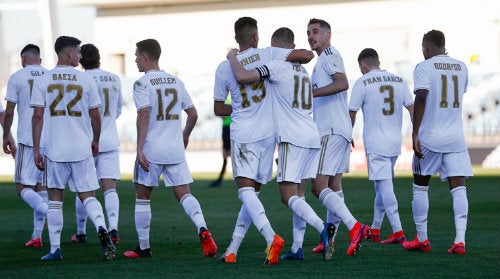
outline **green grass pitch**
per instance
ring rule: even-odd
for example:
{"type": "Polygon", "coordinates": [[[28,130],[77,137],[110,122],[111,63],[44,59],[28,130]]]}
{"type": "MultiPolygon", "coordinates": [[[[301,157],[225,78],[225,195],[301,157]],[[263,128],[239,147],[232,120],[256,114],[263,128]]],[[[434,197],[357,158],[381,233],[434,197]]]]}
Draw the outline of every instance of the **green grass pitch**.
{"type": "MultiPolygon", "coordinates": [[[[134,222],[135,187],[129,179],[119,182],[120,208],[120,219],[119,228],[121,240],[117,247],[117,258],[109,263],[103,258],[93,224],[88,220],[87,227],[88,243],[74,245],[69,239],[76,230],[74,211],[74,193],[65,192],[64,215],[64,228],[62,234],[62,262],[42,262],[39,258],[49,251],[48,232],[43,230],[43,248],[27,248],[23,246],[32,233],[32,211],[16,194],[11,178],[3,178],[0,184],[0,207],[1,211],[0,240],[0,278],[228,278],[500,278],[500,173],[496,170],[478,174],[467,181],[469,208],[466,255],[450,255],[446,252],[455,237],[451,199],[447,185],[435,177],[431,181],[430,193],[429,233],[432,249],[430,253],[405,251],[400,245],[385,245],[363,241],[361,250],[356,256],[350,257],[345,256],[349,240],[347,228],[342,224],[336,239],[336,253],[331,261],[324,261],[321,255],[312,253],[311,249],[318,243],[319,235],[312,227],[308,227],[303,246],[306,260],[302,261],[281,261],[276,266],[263,266],[265,242],[254,226],[250,229],[239,251],[236,264],[219,263],[219,257],[229,244],[236,217],[241,204],[237,197],[236,187],[231,180],[225,180],[222,186],[217,188],[206,187],[214,175],[194,175],[195,181],[191,186],[192,193],[199,199],[206,221],[220,250],[215,258],[204,258],[196,229],[168,189],[161,187],[154,190],[152,200],[151,246],[153,258],[129,259],[123,257],[123,252],[137,247],[137,239],[134,222]]],[[[372,184],[363,174],[347,174],[343,182],[346,203],[355,217],[362,222],[371,224],[374,192],[372,184]]],[[[260,196],[274,230],[286,240],[282,254],[289,249],[292,241],[291,211],[280,202],[277,185],[274,181],[263,187],[260,196]]],[[[395,190],[399,203],[399,210],[406,236],[411,239],[415,232],[411,211],[412,179],[406,172],[395,177],[395,190]]],[[[321,218],[325,218],[325,210],[314,196],[308,191],[307,200],[321,218]]],[[[392,232],[386,218],[383,223],[381,238],[386,237],[392,232]]],[[[97,191],[98,198],[103,202],[102,191],[97,191]]]]}

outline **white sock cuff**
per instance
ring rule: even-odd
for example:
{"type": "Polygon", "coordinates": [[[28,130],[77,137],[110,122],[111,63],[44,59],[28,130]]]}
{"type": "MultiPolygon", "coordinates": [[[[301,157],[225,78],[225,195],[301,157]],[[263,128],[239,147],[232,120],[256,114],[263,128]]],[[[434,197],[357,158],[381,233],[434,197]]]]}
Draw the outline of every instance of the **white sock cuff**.
{"type": "Polygon", "coordinates": [[[243,187],[238,189],[238,196],[241,201],[241,195],[246,192],[252,192],[256,194],[255,189],[252,187],[243,187]]]}
{"type": "Polygon", "coordinates": [[[98,202],[96,198],[94,197],[87,197],[83,202],[83,204],[86,208],[87,206],[87,204],[91,202],[98,202]]]}
{"type": "Polygon", "coordinates": [[[179,203],[182,205],[185,201],[186,200],[192,198],[193,198],[195,197],[191,194],[186,194],[180,199],[179,203]]]}
{"type": "Polygon", "coordinates": [[[109,195],[107,194],[117,193],[116,189],[109,189],[104,192],[104,196],[109,195]]]}
{"type": "Polygon", "coordinates": [[[319,200],[322,201],[330,194],[335,192],[329,188],[326,188],[322,190],[319,195],[319,200]]]}
{"type": "Polygon", "coordinates": [[[63,206],[63,202],[59,201],[55,201],[49,200],[48,209],[49,210],[60,210],[62,211],[63,206]]]}
{"type": "Polygon", "coordinates": [[[422,186],[414,184],[413,185],[413,189],[414,193],[416,191],[423,191],[428,192],[429,187],[427,186],[422,186]]]}
{"type": "Polygon", "coordinates": [[[150,205],[151,201],[150,200],[142,199],[136,199],[135,206],[135,212],[149,212],[151,211],[151,207],[150,205]]]}
{"type": "Polygon", "coordinates": [[[48,196],[48,194],[46,190],[37,192],[42,198],[47,198],[48,196]]]}
{"type": "Polygon", "coordinates": [[[27,191],[34,191],[30,188],[25,188],[21,191],[20,195],[22,199],[23,197],[23,200],[26,198],[24,197],[27,193],[27,191]]]}
{"type": "Polygon", "coordinates": [[[293,196],[291,196],[287,202],[289,208],[292,208],[293,203],[294,203],[301,198],[296,195],[293,196]]]}
{"type": "Polygon", "coordinates": [[[450,190],[450,193],[453,195],[455,192],[464,191],[466,190],[466,187],[464,186],[460,186],[456,187],[450,190]]]}

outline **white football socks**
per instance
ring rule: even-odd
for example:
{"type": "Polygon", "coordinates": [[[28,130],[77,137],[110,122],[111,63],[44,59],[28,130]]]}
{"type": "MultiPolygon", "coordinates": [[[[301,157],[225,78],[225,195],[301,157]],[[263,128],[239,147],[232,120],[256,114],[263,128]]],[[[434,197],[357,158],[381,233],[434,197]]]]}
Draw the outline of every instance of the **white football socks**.
{"type": "Polygon", "coordinates": [[[413,183],[413,193],[412,208],[413,216],[416,227],[417,233],[417,237],[420,242],[422,242],[428,239],[427,230],[427,220],[429,207],[428,192],[428,186],[420,186],[413,183]]]}
{"type": "Polygon", "coordinates": [[[465,236],[467,224],[468,216],[468,202],[466,190],[466,186],[460,186],[450,190],[452,196],[454,213],[455,224],[456,230],[456,236],[454,242],[457,244],[461,242],[465,242],[465,236]]]}
{"type": "Polygon", "coordinates": [[[180,203],[184,209],[185,212],[197,228],[197,233],[199,233],[201,227],[207,228],[207,227],[202,211],[201,207],[197,199],[191,194],[186,194],[180,199],[180,203]]]}
{"type": "Polygon", "coordinates": [[[109,231],[114,230],[118,230],[119,210],[119,198],[116,189],[110,189],[104,192],[104,200],[109,226],[109,231]]]}
{"type": "Polygon", "coordinates": [[[149,238],[150,232],[150,225],[152,216],[151,211],[150,200],[136,199],[135,208],[135,221],[136,229],[138,236],[140,249],[144,250],[150,248],[149,238]]]}

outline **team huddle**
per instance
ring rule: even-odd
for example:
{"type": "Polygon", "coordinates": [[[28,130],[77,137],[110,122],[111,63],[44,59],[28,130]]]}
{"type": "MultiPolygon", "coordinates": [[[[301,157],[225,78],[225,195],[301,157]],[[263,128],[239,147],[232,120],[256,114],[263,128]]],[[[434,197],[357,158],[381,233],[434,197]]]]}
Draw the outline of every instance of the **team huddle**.
{"type": "MultiPolygon", "coordinates": [[[[220,258],[222,262],[236,263],[238,250],[252,222],[265,239],[266,265],[277,264],[279,260],[304,260],[302,245],[307,223],[318,232],[320,240],[313,253],[322,253],[324,260],[332,259],[337,231],[341,221],[349,230],[350,242],[346,254],[350,256],[357,254],[364,239],[385,244],[400,244],[407,250],[431,251],[431,246],[427,234],[428,192],[430,177],[439,172],[442,181],[447,180],[453,201],[456,234],[448,253],[464,255],[468,208],[465,179],[473,175],[462,126],[462,98],[467,89],[468,77],[466,64],[446,55],[444,33],[433,29],[423,36],[422,49],[425,60],[416,66],[414,72],[414,98],[403,78],[381,69],[377,52],[370,48],[363,49],[357,58],[362,75],[355,83],[349,100],[347,94],[349,86],[340,52],[331,45],[331,27],[325,20],[311,19],[306,28],[311,51],[295,48],[293,31],[283,26],[272,34],[270,47],[258,48],[257,20],[244,16],[234,23],[235,37],[240,49],[232,49],[215,71],[214,112],[216,116],[231,116],[230,147],[233,176],[242,203],[229,245],[220,258]],[[368,178],[373,181],[375,190],[373,221],[370,226],[358,221],[345,203],[342,187],[342,175],[348,172],[351,148],[354,144],[352,130],[359,109],[363,112],[363,140],[368,163],[368,178]],[[414,175],[412,208],[416,231],[415,239],[407,240],[398,214],[398,203],[393,189],[394,165],[401,151],[403,107],[407,109],[413,123],[414,175]],[[280,256],[285,241],[272,227],[259,196],[260,187],[272,180],[274,152],[278,148],[277,178],[282,202],[293,212],[293,241],[289,251],[280,256]],[[321,219],[305,199],[306,188],[310,182],[312,194],[326,207],[326,220],[321,219]],[[386,214],[393,232],[387,239],[381,240],[381,225],[386,214]],[[314,51],[318,58],[311,76],[302,65],[314,59],[314,51]]],[[[116,75],[100,69],[100,52],[92,43],[80,46],[81,41],[73,37],[62,36],[56,39],[57,66],[50,71],[42,67],[39,46],[29,44],[21,51],[22,69],[12,75],[8,83],[5,113],[0,105],[4,152],[16,158],[14,180],[18,194],[34,211],[34,230],[26,247],[42,247],[41,234],[47,221],[51,249],[41,260],[61,260],[61,233],[63,226],[63,203],[65,186],[77,194],[75,202],[77,231],[71,238],[71,242],[86,242],[86,218],[94,224],[105,259],[115,259],[118,242],[119,199],[115,183],[120,179],[119,158],[119,141],[116,122],[122,111],[121,81],[116,75]],[[18,114],[17,146],[10,132],[16,105],[18,114]],[[103,207],[94,194],[99,187],[103,188],[107,225],[103,207]],[[85,71],[75,69],[80,63],[85,71]]],[[[139,246],[123,253],[126,258],[150,257],[151,194],[162,176],[165,187],[169,187],[197,229],[205,257],[215,257],[218,249],[205,221],[199,201],[191,192],[189,185],[193,180],[186,161],[185,150],[198,117],[197,111],[182,80],[160,69],[161,46],[154,38],[136,42],[135,63],[143,76],[134,83],[133,96],[137,111],[137,153],[133,177],[136,189],[134,218],[139,246]],[[188,116],[182,129],[182,110],[188,116]]]]}

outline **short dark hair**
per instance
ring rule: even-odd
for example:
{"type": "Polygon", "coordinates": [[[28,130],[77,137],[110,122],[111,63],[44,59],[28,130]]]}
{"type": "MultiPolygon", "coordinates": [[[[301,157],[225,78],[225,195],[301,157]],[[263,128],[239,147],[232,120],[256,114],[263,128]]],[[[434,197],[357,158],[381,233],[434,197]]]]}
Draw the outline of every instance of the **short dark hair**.
{"type": "Polygon", "coordinates": [[[148,39],[137,42],[136,45],[138,52],[143,53],[148,55],[151,60],[157,61],[159,60],[161,53],[161,47],[157,40],[153,39],[148,39]]]}
{"type": "Polygon", "coordinates": [[[378,54],[374,49],[370,48],[364,48],[360,53],[358,57],[358,62],[360,62],[365,59],[377,61],[378,63],[379,59],[378,54]]]}
{"type": "Polygon", "coordinates": [[[310,19],[308,25],[315,24],[320,24],[320,27],[329,31],[331,31],[331,27],[329,23],[324,20],[315,18],[311,18],[313,19],[310,19]]]}
{"type": "Polygon", "coordinates": [[[99,68],[100,64],[100,56],[99,51],[95,45],[91,44],[85,44],[81,46],[81,56],[80,63],[83,67],[85,69],[92,69],[99,68]]]}
{"type": "Polygon", "coordinates": [[[286,27],[281,27],[274,32],[271,38],[272,41],[276,41],[281,45],[285,45],[289,47],[292,47],[294,43],[294,34],[292,30],[286,27]]]}
{"type": "Polygon", "coordinates": [[[436,30],[432,30],[423,35],[423,42],[429,42],[433,44],[437,47],[441,48],[445,47],[445,37],[443,33],[443,32],[436,30]]]}
{"type": "Polygon", "coordinates": [[[253,35],[255,31],[259,30],[258,29],[256,20],[250,17],[241,17],[235,22],[234,27],[236,41],[239,43],[245,41],[247,37],[253,35]]]}
{"type": "Polygon", "coordinates": [[[77,47],[80,45],[81,41],[78,39],[74,37],[66,36],[61,36],[56,39],[54,47],[56,53],[58,54],[64,49],[68,47],[77,47]]]}
{"type": "Polygon", "coordinates": [[[29,54],[27,53],[37,56],[41,55],[40,54],[40,48],[36,45],[32,44],[28,44],[21,50],[20,55],[23,56],[25,54],[29,54]]]}

